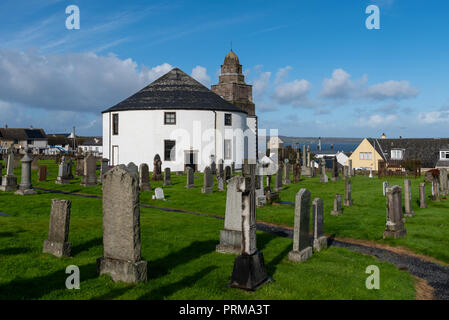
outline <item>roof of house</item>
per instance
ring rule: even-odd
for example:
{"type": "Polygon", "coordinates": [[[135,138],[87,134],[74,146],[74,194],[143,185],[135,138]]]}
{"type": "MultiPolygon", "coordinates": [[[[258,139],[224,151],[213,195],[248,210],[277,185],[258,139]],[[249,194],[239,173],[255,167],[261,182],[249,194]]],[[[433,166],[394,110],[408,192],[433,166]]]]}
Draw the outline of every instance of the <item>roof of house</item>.
{"type": "Polygon", "coordinates": [[[0,138],[7,140],[17,140],[40,139],[45,139],[47,138],[45,133],[43,129],[23,128],[0,128],[0,138]]]}
{"type": "Polygon", "coordinates": [[[103,137],[92,137],[94,138],[89,138],[84,141],[81,145],[84,146],[102,146],[103,141],[102,138],[103,137]]]}
{"type": "Polygon", "coordinates": [[[179,69],[175,68],[170,71],[141,90],[118,104],[102,112],[104,113],[116,111],[135,110],[171,109],[198,110],[226,111],[248,113],[227,101],[179,69]]]}
{"type": "Polygon", "coordinates": [[[415,159],[421,160],[421,166],[424,168],[434,168],[439,160],[439,151],[447,148],[449,143],[449,138],[434,139],[432,138],[412,138],[390,139],[380,139],[368,138],[368,141],[373,145],[375,149],[383,158],[387,163],[391,161],[391,150],[398,149],[404,150],[403,158],[404,160],[415,159]]]}

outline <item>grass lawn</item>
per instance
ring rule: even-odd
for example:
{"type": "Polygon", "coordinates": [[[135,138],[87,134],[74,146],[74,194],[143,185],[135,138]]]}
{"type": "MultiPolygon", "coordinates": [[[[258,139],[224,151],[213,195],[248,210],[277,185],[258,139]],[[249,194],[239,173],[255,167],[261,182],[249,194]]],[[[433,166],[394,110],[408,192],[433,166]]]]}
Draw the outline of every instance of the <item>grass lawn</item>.
{"type": "MultiPolygon", "coordinates": [[[[288,261],[287,256],[292,246],[292,240],[258,232],[258,248],[263,252],[268,271],[275,281],[268,283],[254,293],[225,287],[231,276],[235,255],[215,253],[215,248],[219,238],[219,230],[223,228],[223,221],[209,217],[160,211],[155,209],[141,208],[142,258],[148,261],[148,282],[135,285],[113,282],[107,274],[99,277],[96,271],[96,259],[102,255],[102,212],[100,199],[84,198],[68,195],[58,195],[40,191],[38,195],[17,196],[12,193],[0,193],[0,211],[12,215],[8,217],[0,216],[0,299],[411,299],[415,298],[414,280],[407,272],[399,270],[389,263],[379,262],[375,258],[355,253],[342,248],[331,247],[327,250],[313,255],[308,261],[298,264],[288,261]],[[43,241],[47,238],[51,198],[72,199],[72,209],[69,240],[72,244],[72,258],[58,258],[42,253],[43,241]],[[65,285],[65,268],[70,265],[76,265],[80,268],[81,290],[66,290],[65,285]],[[380,269],[380,290],[368,290],[365,286],[365,268],[370,265],[377,265],[380,269]]],[[[175,200],[175,191],[180,186],[165,187],[169,201],[160,204],[182,203],[181,197],[175,200]]],[[[199,188],[186,191],[189,205],[193,200],[199,188]]],[[[210,195],[221,207],[224,193],[210,195]]],[[[201,211],[215,211],[213,205],[207,202],[201,211]]],[[[181,183],[180,177],[173,176],[175,182],[181,183]]]]}
{"type": "MultiPolygon", "coordinates": [[[[410,178],[412,185],[412,205],[416,216],[406,219],[407,237],[400,239],[381,239],[385,228],[386,216],[385,198],[382,193],[382,183],[385,179],[392,185],[396,184],[403,187],[403,179],[395,177],[382,179],[375,177],[371,179],[366,176],[356,176],[351,179],[351,184],[353,203],[353,207],[345,207],[342,215],[337,217],[330,215],[333,204],[334,194],[341,193],[344,198],[344,180],[322,184],[318,176],[313,178],[301,178],[300,183],[293,183],[287,186],[280,192],[281,200],[294,202],[296,193],[302,188],[306,188],[312,193],[312,198],[319,197],[324,200],[325,230],[326,234],[357,239],[370,240],[395,246],[404,246],[417,253],[434,257],[449,264],[449,200],[445,199],[438,203],[427,200],[428,209],[419,209],[419,183],[423,182],[424,178],[410,178]]],[[[224,216],[226,193],[218,191],[215,180],[214,193],[206,195],[201,193],[201,188],[203,184],[203,173],[195,173],[195,181],[196,187],[192,189],[185,189],[186,176],[178,176],[172,173],[171,179],[174,185],[163,187],[167,201],[157,200],[152,200],[153,191],[141,193],[140,202],[162,207],[178,208],[187,210],[224,216]]],[[[49,172],[52,176],[48,176],[48,182],[37,182],[37,172],[33,171],[33,184],[38,187],[90,194],[101,194],[101,186],[89,187],[81,187],[79,177],[72,181],[70,185],[56,185],[54,181],[57,175],[57,166],[54,161],[40,161],[40,164],[47,164],[49,172]]],[[[258,220],[288,226],[293,226],[294,207],[290,205],[275,205],[258,208],[258,220]]],[[[152,188],[162,187],[162,181],[151,181],[152,188]]],[[[426,194],[431,195],[431,184],[426,184],[426,194]]],[[[19,169],[15,173],[20,177],[19,169]]]]}

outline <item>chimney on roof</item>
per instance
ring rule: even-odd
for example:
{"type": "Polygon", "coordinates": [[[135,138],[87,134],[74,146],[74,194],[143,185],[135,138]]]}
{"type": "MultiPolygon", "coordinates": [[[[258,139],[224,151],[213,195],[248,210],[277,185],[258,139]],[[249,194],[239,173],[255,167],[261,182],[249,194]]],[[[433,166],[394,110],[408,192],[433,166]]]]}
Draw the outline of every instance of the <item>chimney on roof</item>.
{"type": "Polygon", "coordinates": [[[402,136],[399,136],[399,139],[402,139],[402,136]]]}
{"type": "Polygon", "coordinates": [[[382,133],[381,139],[386,139],[386,137],[385,133],[382,133]]]}
{"type": "Polygon", "coordinates": [[[33,127],[34,126],[30,125],[30,129],[33,129],[33,127]]]}
{"type": "Polygon", "coordinates": [[[5,125],[5,129],[8,129],[8,125],[6,123],[5,125]]]}

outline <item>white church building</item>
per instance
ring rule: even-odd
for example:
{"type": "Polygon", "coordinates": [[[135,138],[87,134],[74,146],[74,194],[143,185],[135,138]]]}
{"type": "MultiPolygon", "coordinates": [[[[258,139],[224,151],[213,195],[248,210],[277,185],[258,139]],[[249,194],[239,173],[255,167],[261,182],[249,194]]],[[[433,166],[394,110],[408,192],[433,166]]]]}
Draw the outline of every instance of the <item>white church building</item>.
{"type": "Polygon", "coordinates": [[[176,67],[130,97],[102,112],[103,120],[103,158],[109,159],[109,165],[127,164],[133,162],[137,165],[147,163],[152,171],[154,157],[158,154],[162,161],[162,169],[168,167],[173,171],[184,171],[187,165],[198,171],[203,171],[211,162],[211,155],[216,162],[222,159],[227,166],[234,162],[236,168],[240,168],[245,159],[256,159],[257,151],[257,118],[255,114],[255,107],[252,101],[252,86],[246,84],[238,58],[231,49],[222,66],[218,84],[209,89],[176,67]]]}

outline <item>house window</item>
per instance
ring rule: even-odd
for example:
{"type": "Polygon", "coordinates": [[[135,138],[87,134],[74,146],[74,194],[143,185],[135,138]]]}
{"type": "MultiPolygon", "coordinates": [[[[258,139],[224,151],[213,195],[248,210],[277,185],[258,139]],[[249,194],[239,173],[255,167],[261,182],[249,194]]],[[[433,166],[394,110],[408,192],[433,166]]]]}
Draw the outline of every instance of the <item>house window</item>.
{"type": "Polygon", "coordinates": [[[449,158],[449,151],[440,151],[440,159],[443,160],[448,160],[449,158]]]}
{"type": "Polygon", "coordinates": [[[176,123],[176,113],[174,112],[165,112],[164,115],[164,124],[169,125],[175,125],[176,123]]]}
{"type": "Polygon", "coordinates": [[[119,115],[117,114],[113,114],[113,135],[118,135],[118,128],[119,122],[118,124],[119,119],[119,115]]]}
{"type": "Polygon", "coordinates": [[[175,161],[175,147],[176,141],[170,140],[165,140],[164,143],[164,160],[167,161],[175,161]]]}
{"type": "Polygon", "coordinates": [[[225,117],[225,126],[232,126],[232,114],[227,114],[226,112],[225,117]]]}
{"type": "Polygon", "coordinates": [[[372,152],[360,152],[360,160],[372,160],[372,152]]]}
{"type": "Polygon", "coordinates": [[[224,142],[224,159],[226,160],[231,159],[232,155],[232,140],[225,139],[224,142]]]}
{"type": "Polygon", "coordinates": [[[391,150],[391,159],[396,160],[402,160],[403,158],[403,150],[391,150]]]}
{"type": "Polygon", "coordinates": [[[27,140],[27,145],[32,145],[33,144],[33,140],[27,140]]]}

